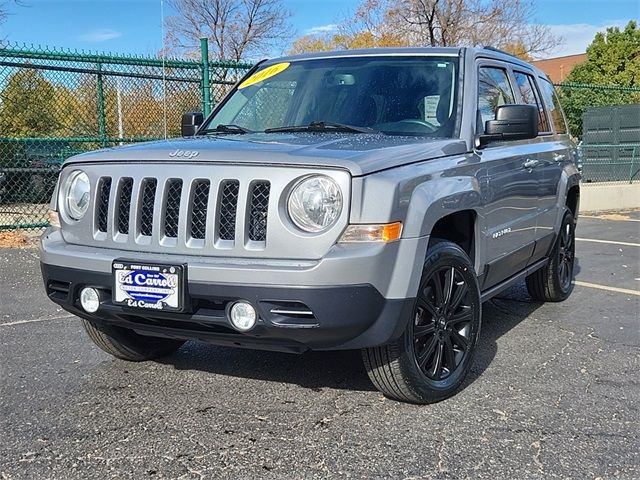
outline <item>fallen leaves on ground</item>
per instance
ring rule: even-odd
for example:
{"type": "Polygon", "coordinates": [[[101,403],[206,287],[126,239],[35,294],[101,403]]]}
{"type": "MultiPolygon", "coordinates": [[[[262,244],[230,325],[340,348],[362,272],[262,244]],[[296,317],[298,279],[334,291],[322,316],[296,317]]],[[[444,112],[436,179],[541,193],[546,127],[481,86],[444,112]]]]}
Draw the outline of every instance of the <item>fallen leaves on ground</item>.
{"type": "Polygon", "coordinates": [[[7,231],[0,231],[0,248],[18,248],[27,247],[32,244],[29,237],[23,232],[19,230],[9,230],[7,231]]]}

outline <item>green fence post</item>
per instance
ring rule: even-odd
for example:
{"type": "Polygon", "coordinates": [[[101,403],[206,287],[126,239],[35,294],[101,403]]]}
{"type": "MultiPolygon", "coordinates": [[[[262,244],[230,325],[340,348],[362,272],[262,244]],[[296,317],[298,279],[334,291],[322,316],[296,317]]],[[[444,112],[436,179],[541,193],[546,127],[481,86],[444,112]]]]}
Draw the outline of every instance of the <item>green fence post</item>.
{"type": "Polygon", "coordinates": [[[102,139],[102,145],[106,147],[106,120],[105,116],[104,93],[104,89],[102,72],[102,63],[96,63],[97,75],[97,103],[99,126],[99,135],[102,139]]]}
{"type": "Polygon", "coordinates": [[[632,154],[631,163],[629,174],[629,183],[632,184],[633,182],[634,172],[635,158],[636,154],[637,146],[634,146],[632,150],[632,154]]]}
{"type": "Polygon", "coordinates": [[[210,110],[210,88],[209,65],[208,42],[208,38],[200,38],[202,70],[202,110],[205,117],[209,116],[210,110]]]}

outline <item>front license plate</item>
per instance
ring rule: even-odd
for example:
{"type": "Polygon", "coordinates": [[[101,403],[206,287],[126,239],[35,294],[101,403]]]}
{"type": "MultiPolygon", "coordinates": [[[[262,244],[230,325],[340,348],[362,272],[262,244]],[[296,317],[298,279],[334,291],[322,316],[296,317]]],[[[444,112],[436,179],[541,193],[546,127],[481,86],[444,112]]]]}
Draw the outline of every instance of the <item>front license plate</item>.
{"type": "Polygon", "coordinates": [[[161,311],[181,311],[183,307],[184,266],[178,265],[164,265],[135,263],[116,260],[112,265],[114,284],[112,300],[115,304],[133,308],[161,311]]]}

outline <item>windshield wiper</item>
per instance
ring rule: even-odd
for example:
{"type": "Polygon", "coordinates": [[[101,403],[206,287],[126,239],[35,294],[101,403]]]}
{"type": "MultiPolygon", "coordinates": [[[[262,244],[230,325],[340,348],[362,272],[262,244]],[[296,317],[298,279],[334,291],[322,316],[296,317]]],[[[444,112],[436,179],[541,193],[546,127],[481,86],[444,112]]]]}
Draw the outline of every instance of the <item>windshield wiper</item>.
{"type": "Polygon", "coordinates": [[[240,134],[253,133],[253,131],[235,124],[220,124],[213,128],[208,128],[200,133],[209,133],[240,134]]]}
{"type": "Polygon", "coordinates": [[[353,133],[379,133],[375,130],[367,127],[363,127],[331,122],[315,121],[306,125],[288,126],[277,127],[265,129],[263,133],[294,132],[325,132],[329,131],[353,133]]]}

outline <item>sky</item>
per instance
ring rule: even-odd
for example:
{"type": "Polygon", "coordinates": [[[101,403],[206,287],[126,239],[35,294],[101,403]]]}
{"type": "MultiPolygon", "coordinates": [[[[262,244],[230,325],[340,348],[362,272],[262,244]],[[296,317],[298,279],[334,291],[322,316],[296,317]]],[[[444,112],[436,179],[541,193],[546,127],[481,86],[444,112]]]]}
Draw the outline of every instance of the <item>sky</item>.
{"type": "MultiPolygon", "coordinates": [[[[19,0],[19,4],[9,3],[10,14],[5,24],[0,27],[0,38],[21,44],[30,44],[68,49],[153,56],[162,48],[160,0],[19,0]]],[[[564,45],[548,53],[544,57],[583,53],[597,31],[603,31],[610,26],[624,26],[629,20],[640,18],[640,2],[636,0],[534,0],[536,15],[535,22],[549,26],[553,32],[564,37],[564,45]]],[[[290,19],[296,36],[314,32],[331,30],[338,22],[352,14],[361,0],[283,0],[284,5],[292,14],[290,19]]],[[[165,4],[165,15],[171,15],[171,10],[165,4]]],[[[276,56],[284,52],[272,52],[276,56]]]]}

